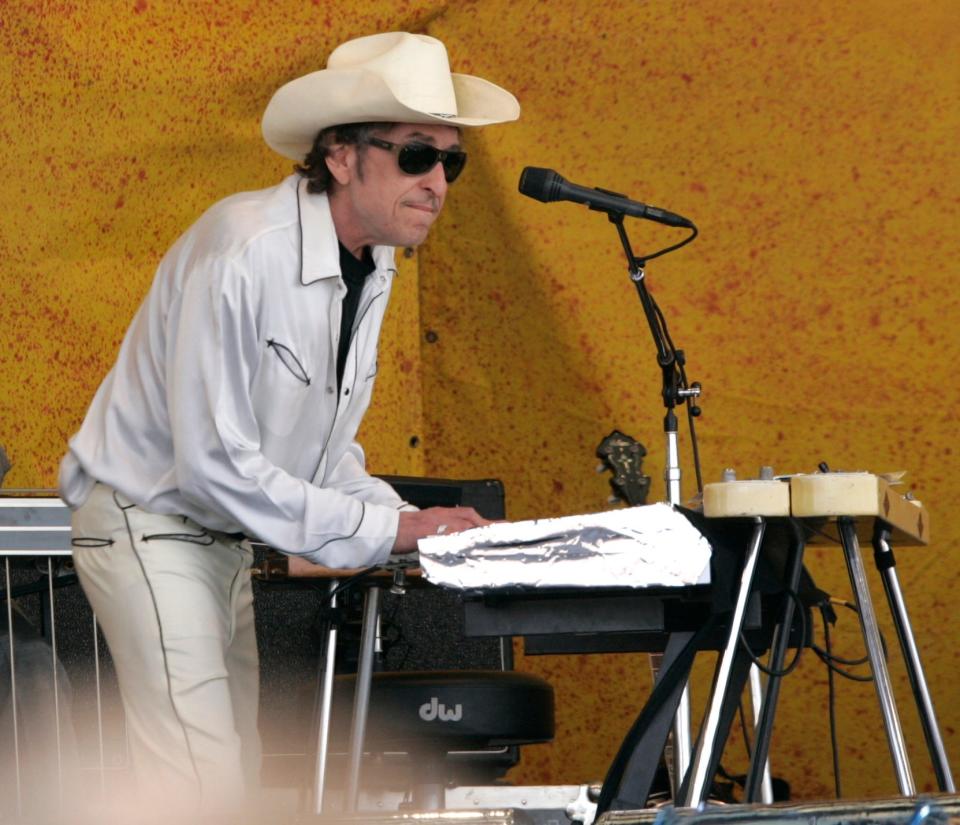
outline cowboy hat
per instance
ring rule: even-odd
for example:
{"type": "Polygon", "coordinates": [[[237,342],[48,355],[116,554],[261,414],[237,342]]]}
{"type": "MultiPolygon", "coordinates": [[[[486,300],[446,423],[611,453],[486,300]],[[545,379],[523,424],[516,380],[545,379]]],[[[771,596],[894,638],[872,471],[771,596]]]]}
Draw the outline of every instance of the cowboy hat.
{"type": "Polygon", "coordinates": [[[280,154],[301,162],[311,148],[318,131],[331,126],[361,122],[390,122],[439,124],[474,127],[515,120],[519,117],[519,104],[514,96],[501,87],[475,76],[451,73],[445,47],[439,40],[425,35],[391,32],[362,37],[342,44],[331,53],[326,68],[288,82],[274,94],[264,113],[262,131],[267,144],[280,154]]]}

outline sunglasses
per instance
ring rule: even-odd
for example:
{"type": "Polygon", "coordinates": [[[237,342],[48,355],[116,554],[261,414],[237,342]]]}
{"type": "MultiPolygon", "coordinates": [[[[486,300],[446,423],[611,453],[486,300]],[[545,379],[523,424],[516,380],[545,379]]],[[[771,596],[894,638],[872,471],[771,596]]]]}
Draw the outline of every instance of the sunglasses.
{"type": "Polygon", "coordinates": [[[463,170],[467,159],[466,153],[458,150],[440,150],[430,145],[416,141],[404,144],[398,144],[370,136],[366,142],[372,146],[397,153],[397,163],[401,171],[410,175],[423,175],[430,171],[438,162],[442,163],[445,180],[449,183],[453,183],[463,170]]]}

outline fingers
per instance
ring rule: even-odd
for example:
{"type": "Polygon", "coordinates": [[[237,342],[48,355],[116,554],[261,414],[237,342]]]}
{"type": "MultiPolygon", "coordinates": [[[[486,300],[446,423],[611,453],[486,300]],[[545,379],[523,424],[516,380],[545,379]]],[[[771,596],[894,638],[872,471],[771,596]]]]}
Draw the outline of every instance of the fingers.
{"type": "Polygon", "coordinates": [[[397,538],[394,547],[394,552],[407,552],[416,548],[417,541],[421,538],[434,535],[445,535],[476,527],[484,526],[491,523],[470,507],[434,507],[423,510],[400,513],[397,538]]]}
{"type": "Polygon", "coordinates": [[[482,526],[491,523],[476,512],[472,507],[435,507],[421,512],[428,518],[424,526],[427,531],[423,535],[449,534],[476,527],[482,526]]]}
{"type": "MultiPolygon", "coordinates": [[[[490,520],[483,518],[474,508],[468,507],[456,507],[454,508],[437,508],[444,510],[450,510],[455,514],[454,519],[461,525],[458,529],[460,530],[483,526],[492,523],[490,520]]],[[[459,531],[451,528],[448,532],[455,532],[459,531]]]]}

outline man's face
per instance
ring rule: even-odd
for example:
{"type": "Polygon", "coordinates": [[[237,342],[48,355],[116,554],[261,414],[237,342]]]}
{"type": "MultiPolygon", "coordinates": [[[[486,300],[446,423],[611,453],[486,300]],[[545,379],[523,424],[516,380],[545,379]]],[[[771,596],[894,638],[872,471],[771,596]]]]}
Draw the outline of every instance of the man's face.
{"type": "MultiPolygon", "coordinates": [[[[336,168],[330,167],[339,184],[331,194],[331,205],[338,234],[342,243],[355,254],[367,245],[416,246],[424,241],[444,202],[448,188],[442,164],[438,163],[422,175],[412,175],[402,172],[398,165],[397,151],[370,145],[360,146],[344,146],[333,153],[336,168]]],[[[458,130],[450,125],[398,124],[385,133],[377,133],[376,138],[400,145],[412,142],[425,143],[443,150],[456,150],[460,148],[458,130]]]]}

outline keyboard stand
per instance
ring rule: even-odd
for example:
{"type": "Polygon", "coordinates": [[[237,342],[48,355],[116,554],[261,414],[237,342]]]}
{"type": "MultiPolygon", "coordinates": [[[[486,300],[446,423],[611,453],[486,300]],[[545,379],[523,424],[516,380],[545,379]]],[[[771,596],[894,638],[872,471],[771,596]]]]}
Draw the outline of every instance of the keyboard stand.
{"type": "MultiPolygon", "coordinates": [[[[900,794],[913,797],[916,788],[860,549],[860,534],[872,535],[875,563],[880,571],[940,791],[954,792],[955,788],[897,575],[891,543],[893,536],[909,544],[926,544],[929,540],[928,516],[920,504],[894,491],[888,479],[868,473],[822,473],[789,478],[790,515],[807,523],[811,540],[825,537],[841,543],[856,605],[900,794]]],[[[762,513],[771,515],[768,496],[777,493],[773,485],[789,486],[784,481],[707,484],[704,497],[704,512],[709,517],[734,517],[762,513]]],[[[748,801],[756,798],[759,765],[768,746],[779,681],[770,679],[764,700],[755,751],[748,778],[748,801]]],[[[694,774],[683,804],[694,805],[702,801],[703,781],[710,781],[694,774]]],[[[775,672],[783,664],[774,657],[775,672]]]]}
{"type": "Polygon", "coordinates": [[[936,717],[931,696],[926,680],[896,571],[896,563],[891,542],[892,531],[882,520],[876,519],[873,538],[874,558],[877,569],[880,573],[905,661],[910,682],[920,716],[920,720],[937,779],[939,790],[954,793],[955,787],[936,717]]]}
{"type": "Polygon", "coordinates": [[[693,807],[706,800],[718,764],[729,723],[729,713],[725,699],[732,695],[739,696],[747,677],[750,661],[742,655],[740,640],[748,600],[752,587],[766,524],[764,518],[756,517],[750,543],[744,559],[737,596],[725,646],[718,661],[711,696],[697,741],[689,772],[683,781],[678,797],[680,806],[693,807]],[[731,687],[739,684],[739,690],[731,691],[731,687]]]}

